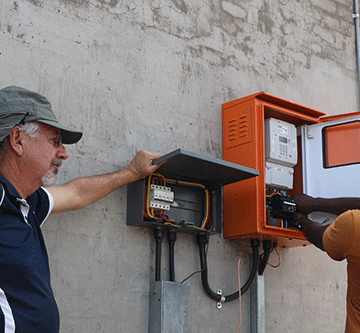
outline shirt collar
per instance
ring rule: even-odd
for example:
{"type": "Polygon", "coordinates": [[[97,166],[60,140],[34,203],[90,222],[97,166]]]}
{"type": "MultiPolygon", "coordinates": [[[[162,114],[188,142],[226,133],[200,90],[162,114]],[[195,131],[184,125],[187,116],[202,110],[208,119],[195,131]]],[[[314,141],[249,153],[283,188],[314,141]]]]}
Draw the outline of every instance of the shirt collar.
{"type": "MultiPolygon", "coordinates": [[[[15,198],[19,198],[22,199],[20,195],[13,185],[0,173],[0,182],[4,187],[6,192],[15,198]]],[[[26,199],[26,201],[30,203],[32,197],[36,191],[35,192],[29,195],[26,199]]]]}
{"type": "Polygon", "coordinates": [[[0,175],[0,181],[4,186],[6,190],[10,195],[14,197],[21,198],[21,197],[18,192],[12,184],[1,174],[0,175]]]}
{"type": "MultiPolygon", "coordinates": [[[[1,174],[0,175],[0,180],[1,184],[5,187],[5,191],[17,201],[20,205],[20,210],[23,216],[25,222],[30,226],[31,226],[28,221],[28,215],[30,208],[29,204],[28,204],[27,200],[21,198],[21,197],[13,185],[1,174]]],[[[26,198],[29,199],[30,197],[26,198]]]]}

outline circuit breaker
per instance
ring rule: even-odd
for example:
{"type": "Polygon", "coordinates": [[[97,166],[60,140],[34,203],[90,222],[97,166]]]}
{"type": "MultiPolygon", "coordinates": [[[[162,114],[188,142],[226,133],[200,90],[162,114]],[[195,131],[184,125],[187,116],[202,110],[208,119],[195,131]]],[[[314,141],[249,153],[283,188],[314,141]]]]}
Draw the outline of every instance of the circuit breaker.
{"type": "Polygon", "coordinates": [[[132,225],[151,228],[173,229],[179,232],[192,233],[220,233],[222,229],[222,187],[228,184],[240,182],[259,175],[259,171],[248,167],[222,160],[198,154],[181,149],[177,149],[154,161],[154,164],[167,160],[156,172],[145,179],[127,185],[127,224],[132,225]]]}

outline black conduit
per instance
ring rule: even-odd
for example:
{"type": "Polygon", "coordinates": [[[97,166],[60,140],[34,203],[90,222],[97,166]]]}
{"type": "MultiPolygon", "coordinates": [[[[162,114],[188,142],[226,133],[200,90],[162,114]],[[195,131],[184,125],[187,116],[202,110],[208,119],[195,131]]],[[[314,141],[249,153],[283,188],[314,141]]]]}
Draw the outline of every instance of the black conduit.
{"type": "MultiPolygon", "coordinates": [[[[202,284],[205,291],[208,296],[218,302],[225,302],[232,301],[239,298],[239,291],[229,295],[220,295],[212,291],[209,285],[208,278],[207,261],[206,256],[206,252],[205,248],[208,243],[208,236],[200,233],[197,237],[197,241],[199,248],[200,254],[201,270],[201,274],[202,284]]],[[[249,288],[254,280],[258,272],[259,264],[259,255],[260,239],[251,239],[251,245],[253,252],[253,256],[252,267],[250,275],[247,281],[241,289],[241,295],[245,294],[245,293],[249,288]]]]}
{"type": "Polygon", "coordinates": [[[161,250],[163,235],[163,230],[159,228],[160,229],[155,229],[154,235],[156,240],[156,250],[155,269],[155,281],[160,281],[161,279],[161,250]]]}
{"type": "Polygon", "coordinates": [[[176,239],[176,232],[173,230],[169,230],[168,233],[169,252],[169,277],[170,281],[175,282],[175,266],[174,251],[174,247],[176,239]]]}
{"type": "Polygon", "coordinates": [[[271,253],[274,248],[277,247],[277,243],[273,241],[269,240],[264,240],[263,243],[264,254],[260,260],[258,274],[262,276],[266,267],[271,253]]]}

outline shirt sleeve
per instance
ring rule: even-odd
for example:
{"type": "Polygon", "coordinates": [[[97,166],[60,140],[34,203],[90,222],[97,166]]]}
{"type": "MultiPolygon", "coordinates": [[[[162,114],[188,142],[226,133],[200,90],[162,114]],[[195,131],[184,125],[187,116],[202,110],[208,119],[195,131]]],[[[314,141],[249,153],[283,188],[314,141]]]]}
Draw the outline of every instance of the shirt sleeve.
{"type": "Polygon", "coordinates": [[[48,198],[49,204],[48,210],[46,214],[43,218],[42,222],[40,223],[40,227],[43,224],[50,214],[54,206],[54,201],[53,197],[49,191],[46,188],[42,187],[41,186],[41,190],[43,190],[45,194],[46,194],[48,198]]]}
{"type": "Polygon", "coordinates": [[[5,195],[5,191],[1,183],[0,186],[0,206],[2,205],[5,195]]]}
{"type": "Polygon", "coordinates": [[[323,235],[323,243],[325,250],[330,257],[335,260],[340,261],[344,260],[350,255],[351,255],[354,248],[354,243],[357,236],[356,230],[360,228],[360,210],[349,210],[338,217],[333,224],[330,225],[325,231],[323,235]]]}
{"type": "Polygon", "coordinates": [[[52,210],[54,205],[54,201],[52,196],[49,192],[49,191],[42,187],[40,187],[40,188],[27,198],[27,201],[32,208],[35,215],[36,215],[37,219],[37,223],[40,228],[42,224],[43,224],[50,214],[52,210]]]}

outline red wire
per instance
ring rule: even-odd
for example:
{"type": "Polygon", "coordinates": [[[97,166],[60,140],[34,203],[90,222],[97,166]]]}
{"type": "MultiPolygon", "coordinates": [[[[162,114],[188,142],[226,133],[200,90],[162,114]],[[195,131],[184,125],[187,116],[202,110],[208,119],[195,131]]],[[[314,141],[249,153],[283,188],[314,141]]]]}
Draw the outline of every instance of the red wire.
{"type": "Polygon", "coordinates": [[[267,264],[270,266],[274,268],[276,268],[280,266],[281,262],[281,258],[277,248],[275,248],[276,252],[277,252],[278,258],[279,261],[277,265],[273,265],[269,263],[267,264]]]}

